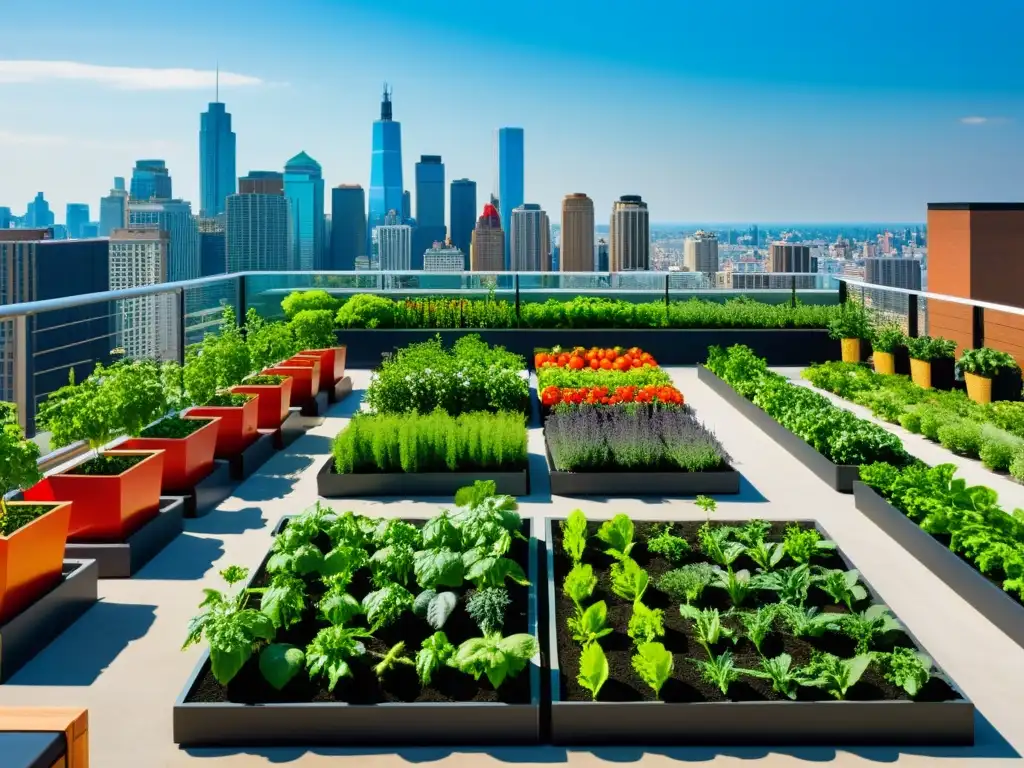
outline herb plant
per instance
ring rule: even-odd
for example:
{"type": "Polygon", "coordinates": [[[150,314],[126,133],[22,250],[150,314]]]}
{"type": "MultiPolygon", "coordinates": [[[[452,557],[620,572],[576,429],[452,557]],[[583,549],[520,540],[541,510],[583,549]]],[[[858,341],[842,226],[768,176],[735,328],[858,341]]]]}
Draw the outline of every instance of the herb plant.
{"type": "Polygon", "coordinates": [[[609,667],[606,655],[598,643],[594,642],[584,646],[580,658],[580,670],[577,679],[580,685],[591,692],[592,700],[596,701],[601,689],[609,677],[609,667]]]}
{"type": "Polygon", "coordinates": [[[771,681],[773,690],[792,700],[796,700],[801,674],[800,670],[792,665],[792,659],[790,655],[784,653],[770,659],[762,657],[759,670],[750,669],[742,670],[743,674],[771,681]]]}
{"type": "Polygon", "coordinates": [[[466,609],[484,635],[500,632],[504,625],[506,610],[511,603],[507,590],[503,587],[492,587],[476,591],[467,602],[466,609]]]}
{"type": "Polygon", "coordinates": [[[822,689],[838,700],[844,699],[850,688],[857,683],[872,661],[871,654],[863,654],[846,660],[828,653],[816,652],[803,671],[802,684],[822,689]]]}
{"type": "Polygon", "coordinates": [[[728,695],[728,690],[732,683],[739,679],[741,671],[735,664],[731,651],[725,651],[719,656],[715,656],[709,653],[709,659],[692,659],[690,660],[700,668],[702,679],[717,686],[723,695],[728,695]]]}
{"type": "Polygon", "coordinates": [[[904,689],[911,698],[916,697],[929,681],[933,675],[933,664],[931,658],[924,654],[905,647],[896,647],[889,653],[876,653],[874,658],[880,667],[886,680],[904,689]]]}
{"type": "Polygon", "coordinates": [[[627,559],[635,543],[633,540],[634,528],[632,520],[626,514],[616,514],[613,519],[603,522],[597,533],[597,538],[607,545],[606,553],[620,561],[627,559]]]}
{"type": "Polygon", "coordinates": [[[0,535],[8,536],[30,520],[25,520],[15,525],[16,514],[12,514],[6,500],[6,495],[15,490],[28,488],[41,480],[42,475],[37,465],[40,454],[39,446],[34,442],[25,439],[15,414],[14,419],[0,425],[0,535]]]}
{"type": "Polygon", "coordinates": [[[633,612],[628,625],[628,635],[633,639],[634,643],[638,648],[642,645],[653,642],[664,636],[665,632],[664,621],[664,613],[662,609],[650,608],[638,601],[633,604],[633,612]]]}
{"type": "Polygon", "coordinates": [[[672,528],[671,524],[666,524],[660,533],[648,540],[647,547],[650,552],[663,555],[668,560],[673,563],[678,563],[685,559],[690,552],[690,546],[685,539],[672,534],[672,528]]]}
{"type": "Polygon", "coordinates": [[[561,523],[563,538],[563,547],[575,567],[580,564],[586,547],[587,533],[587,520],[582,511],[578,509],[570,513],[565,521],[561,523]]]}
{"type": "Polygon", "coordinates": [[[674,665],[673,655],[659,642],[645,642],[637,646],[637,653],[632,658],[632,666],[648,686],[653,690],[656,697],[660,695],[661,689],[671,676],[674,665]]]}
{"type": "Polygon", "coordinates": [[[470,639],[460,645],[450,663],[460,670],[480,679],[481,675],[485,675],[496,690],[509,677],[513,677],[520,673],[537,653],[539,649],[536,639],[530,634],[520,634],[502,637],[498,632],[484,637],[470,639]]]}
{"type": "Polygon", "coordinates": [[[448,663],[455,653],[455,647],[451,644],[443,631],[438,631],[429,637],[424,639],[415,660],[415,664],[418,676],[422,685],[426,686],[430,684],[434,673],[448,663]]]}
{"type": "Polygon", "coordinates": [[[610,633],[614,630],[606,625],[607,615],[607,604],[603,601],[599,601],[592,604],[568,620],[568,627],[575,641],[583,646],[596,642],[610,633]]]}

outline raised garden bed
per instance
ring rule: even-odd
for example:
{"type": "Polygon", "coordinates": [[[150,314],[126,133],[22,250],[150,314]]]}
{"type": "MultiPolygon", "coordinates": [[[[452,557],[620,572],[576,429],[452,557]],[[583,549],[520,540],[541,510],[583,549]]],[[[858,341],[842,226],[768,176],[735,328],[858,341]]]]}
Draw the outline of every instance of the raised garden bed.
{"type": "Polygon", "coordinates": [[[853,483],[860,478],[860,467],[853,465],[838,465],[829,460],[802,439],[785,428],[752,402],[741,395],[730,385],[703,365],[697,367],[699,380],[752,422],[775,442],[832,488],[843,493],[853,493],[853,483]]]}
{"type": "Polygon", "coordinates": [[[61,578],[58,584],[18,614],[0,626],[0,683],[5,682],[71,625],[98,600],[97,582],[99,569],[95,561],[69,558],[64,561],[61,578]]]}
{"type": "Polygon", "coordinates": [[[95,560],[98,566],[100,578],[129,578],[140,569],[182,532],[185,503],[181,497],[161,497],[158,514],[122,541],[94,541],[82,542],[68,541],[65,552],[67,557],[84,560],[95,560]]]}
{"type": "MultiPolygon", "coordinates": [[[[428,684],[420,684],[415,667],[401,662],[378,678],[372,666],[402,641],[410,657],[435,630],[417,615],[407,612],[364,639],[366,655],[351,659],[351,677],[342,677],[332,692],[324,676],[310,677],[304,668],[278,691],[262,677],[255,653],[227,685],[221,685],[212,674],[209,651],[205,651],[173,708],[173,741],[185,747],[237,747],[271,745],[350,745],[517,744],[537,742],[540,734],[540,656],[535,656],[523,670],[494,689],[486,676],[478,680],[444,664],[435,669],[428,684]]],[[[528,540],[514,539],[507,556],[521,565],[533,587],[506,582],[510,601],[500,631],[506,638],[521,632],[537,638],[538,546],[525,520],[522,530],[528,540]]],[[[294,626],[277,630],[276,641],[309,651],[310,643],[327,625],[311,607],[294,626]]],[[[458,602],[442,629],[455,646],[482,633],[464,608],[467,594],[460,589],[458,602]]],[[[347,591],[358,601],[373,588],[365,569],[357,571],[347,591]]],[[[249,583],[254,588],[266,587],[271,581],[265,559],[249,583]]],[[[323,596],[324,585],[314,578],[309,584],[309,601],[314,603],[323,596]]],[[[254,594],[249,607],[262,608],[261,597],[254,594]]],[[[344,626],[361,626],[364,622],[357,616],[344,626]]],[[[284,519],[276,534],[295,519],[284,519]]],[[[410,581],[410,589],[417,591],[416,578],[410,581]]],[[[408,521],[419,527],[425,521],[408,521]]]]}
{"type": "MultiPolygon", "coordinates": [[[[769,569],[780,575],[782,584],[793,582],[798,553],[810,554],[810,566],[849,573],[853,564],[836,548],[815,543],[814,531],[827,543],[826,533],[811,522],[749,524],[745,521],[710,522],[711,531],[737,526],[719,539],[720,557],[710,558],[699,549],[701,520],[670,523],[671,535],[685,539],[691,549],[676,551],[663,543],[653,552],[647,542],[663,534],[665,523],[636,522],[631,558],[650,578],[639,599],[648,609],[664,611],[662,633],[656,640],[673,660],[657,695],[636,669],[634,639],[626,631],[637,610],[615,590],[609,574],[613,558],[601,549],[620,545],[588,537],[582,554],[583,569],[589,564],[597,578],[594,592],[579,599],[584,611],[602,600],[607,605],[606,624],[613,632],[598,638],[609,673],[595,700],[579,678],[582,651],[566,624],[578,609],[562,589],[573,562],[563,547],[566,537],[557,521],[545,522],[548,543],[548,610],[552,703],[552,741],[562,744],[897,745],[969,745],[974,743],[974,706],[936,669],[927,681],[918,680],[915,698],[887,678],[880,661],[861,662],[862,672],[840,700],[833,699],[817,672],[813,677],[806,669],[816,651],[834,654],[833,659],[856,659],[858,651],[853,635],[835,628],[822,628],[820,637],[794,637],[789,608],[775,608],[769,630],[761,640],[761,656],[739,617],[726,611],[736,606],[728,590],[710,584],[695,590],[715,577],[696,577],[700,564],[728,558],[732,545],[743,548],[730,565],[739,580],[759,569],[746,546],[764,542],[765,562],[771,563],[771,545],[784,542],[781,555],[769,569]],[[793,670],[803,669],[790,684],[791,697],[778,692],[772,681],[743,673],[725,685],[727,693],[693,659],[722,661],[728,652],[733,666],[742,670],[761,670],[762,658],[776,659],[788,653],[793,670]],[[690,580],[679,578],[674,585],[662,579],[675,568],[688,568],[690,580]],[[714,623],[718,622],[739,639],[709,637],[714,623]],[[679,605],[688,599],[700,617],[685,617],[679,605]],[[790,545],[787,528],[799,529],[790,545]],[[706,620],[706,633],[697,629],[706,620]]],[[[799,588],[788,598],[792,605],[817,609],[807,620],[828,625],[846,621],[850,612],[841,599],[819,587],[817,581],[801,600],[799,588]]],[[[870,636],[860,654],[906,649],[904,655],[924,650],[908,631],[890,628],[870,636]]],[[[763,576],[754,575],[753,588],[742,603],[743,612],[778,603],[787,595],[768,588],[763,576]]],[[[855,612],[882,605],[880,598],[858,574],[849,578],[864,591],[847,596],[855,612]]],[[[587,537],[597,534],[600,525],[582,521],[587,537]]],[[[730,571],[720,569],[723,583],[730,571]]]]}
{"type": "Polygon", "coordinates": [[[863,514],[989,621],[996,626],[1018,645],[1024,647],[1024,606],[1001,588],[998,583],[990,579],[949,549],[948,543],[924,531],[919,525],[872,488],[864,483],[858,481],[854,486],[855,505],[863,514]]]}
{"type": "Polygon", "coordinates": [[[370,497],[453,496],[458,489],[479,481],[491,480],[495,482],[498,493],[514,496],[526,496],[529,492],[529,478],[528,467],[518,471],[397,473],[362,473],[340,474],[336,472],[334,458],[330,457],[322,466],[317,476],[318,495],[324,498],[370,497]]]}

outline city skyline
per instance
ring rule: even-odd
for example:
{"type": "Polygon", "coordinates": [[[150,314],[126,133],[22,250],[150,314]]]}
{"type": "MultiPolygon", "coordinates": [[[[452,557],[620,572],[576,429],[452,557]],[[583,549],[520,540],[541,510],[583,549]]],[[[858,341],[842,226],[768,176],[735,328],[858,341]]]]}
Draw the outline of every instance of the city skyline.
{"type": "Polygon", "coordinates": [[[579,26],[556,37],[517,18],[494,24],[459,4],[393,2],[385,11],[362,3],[299,0],[287,14],[261,0],[248,4],[245,16],[185,0],[172,18],[132,5],[132,14],[118,13],[119,0],[98,10],[61,0],[6,10],[5,23],[17,28],[47,17],[46,35],[13,35],[0,62],[0,95],[9,106],[7,124],[0,131],[0,204],[20,210],[41,189],[60,216],[69,201],[96,205],[115,175],[126,175],[139,157],[165,158],[180,196],[199,208],[198,114],[215,98],[215,63],[221,66],[220,91],[238,137],[238,176],[254,168],[277,168],[302,149],[321,162],[326,186],[357,183],[369,189],[371,127],[379,108],[381,82],[394,83],[395,120],[403,123],[403,179],[410,180],[419,155],[441,155],[449,178],[472,178],[483,192],[494,188],[494,131],[520,125],[526,133],[525,199],[558,216],[563,195],[583,191],[594,200],[598,221],[606,220],[615,198],[636,193],[649,203],[652,221],[921,221],[927,202],[969,199],[1005,200],[1017,197],[1024,161],[1019,155],[1023,89],[1012,76],[1024,62],[1008,31],[1018,27],[1022,11],[983,1],[969,19],[956,21],[871,2],[850,14],[808,6],[793,16],[740,1],[722,9],[643,2],[626,24],[631,28],[658,12],[663,22],[621,36],[622,46],[610,46],[615,17],[595,8],[579,26]],[[164,43],[140,70],[118,42],[159,22],[164,43]],[[879,28],[908,31],[856,56],[843,55],[843,40],[875,39],[879,28]],[[666,35],[690,27],[715,33],[689,36],[687,57],[675,57],[666,35]],[[985,56],[965,49],[973,31],[985,30],[985,56]],[[378,51],[383,27],[395,51],[384,58],[378,51]],[[800,44],[772,47],[771,39],[783,33],[800,44]],[[289,48],[301,30],[303,46],[289,48]]]}

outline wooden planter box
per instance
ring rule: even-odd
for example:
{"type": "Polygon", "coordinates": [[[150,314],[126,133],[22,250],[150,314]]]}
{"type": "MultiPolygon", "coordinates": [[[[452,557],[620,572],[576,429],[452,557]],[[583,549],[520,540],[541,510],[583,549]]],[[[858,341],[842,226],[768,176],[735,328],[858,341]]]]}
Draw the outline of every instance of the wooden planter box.
{"type": "Polygon", "coordinates": [[[4,756],[7,768],[89,768],[88,710],[45,707],[32,707],[18,708],[0,708],[0,755],[4,756]]]}
{"type": "Polygon", "coordinates": [[[916,523],[868,485],[858,482],[853,485],[856,508],[950,588],[1018,645],[1024,647],[1024,607],[946,546],[926,532],[916,523]]]}
{"type": "Polygon", "coordinates": [[[704,366],[698,366],[698,379],[752,422],[775,442],[832,488],[843,493],[853,493],[853,483],[859,479],[859,465],[837,465],[830,461],[802,439],[788,430],[757,406],[739,394],[726,382],[704,366]]]}
{"type": "Polygon", "coordinates": [[[38,653],[69,627],[98,600],[98,565],[92,560],[67,559],[63,561],[61,578],[55,587],[44,594],[18,614],[0,625],[0,683],[5,682],[38,653]]]}
{"type": "Polygon", "coordinates": [[[317,474],[318,495],[325,498],[392,496],[407,498],[414,496],[439,496],[452,497],[461,488],[472,485],[478,480],[493,480],[497,487],[497,493],[523,497],[529,493],[529,480],[528,469],[508,472],[442,472],[420,473],[374,473],[338,474],[335,470],[333,455],[327,459],[317,474]]]}
{"type": "Polygon", "coordinates": [[[215,452],[215,457],[219,459],[231,460],[240,454],[257,439],[259,404],[259,396],[250,394],[250,398],[242,407],[200,406],[192,407],[185,412],[184,418],[203,418],[216,417],[220,419],[215,452]]]}
{"type": "Polygon", "coordinates": [[[257,429],[264,430],[271,430],[278,429],[288,417],[290,412],[293,381],[291,377],[285,376],[280,384],[276,385],[266,384],[244,384],[231,388],[232,393],[258,395],[257,429]]]}
{"type": "MultiPolygon", "coordinates": [[[[938,702],[890,701],[766,701],[669,703],[657,701],[625,702],[563,701],[557,633],[567,631],[557,623],[555,606],[557,590],[553,545],[547,548],[547,611],[551,698],[551,739],[555,744],[576,745],[604,744],[617,745],[651,745],[810,746],[923,745],[961,746],[974,744],[974,705],[953,685],[961,700],[938,702]]],[[[546,541],[554,543],[552,518],[545,519],[546,541]]],[[[876,603],[885,603],[862,577],[861,582],[876,603]]],[[[849,570],[855,567],[843,553],[837,550],[849,570]]],[[[927,652],[909,632],[905,633],[920,650],[927,652]]],[[[830,538],[821,525],[815,525],[825,538],[830,538]]]]}
{"type": "Polygon", "coordinates": [[[44,502],[71,501],[72,507],[68,538],[77,541],[122,541],[157,515],[159,508],[164,459],[163,451],[131,451],[114,450],[102,452],[106,455],[145,455],[144,459],[118,476],[76,475],[73,468],[48,476],[24,492],[25,501],[44,502]]]}
{"type": "MultiPolygon", "coordinates": [[[[0,535],[0,623],[5,622],[20,612],[60,581],[72,506],[69,502],[53,504],[52,509],[7,536],[0,535]]],[[[25,506],[25,502],[7,501],[8,508],[25,506]]]]}
{"type": "MultiPolygon", "coordinates": [[[[392,745],[519,745],[539,742],[540,735],[541,682],[540,655],[521,674],[530,676],[531,701],[526,705],[489,702],[431,702],[354,705],[342,702],[242,704],[187,702],[190,693],[209,666],[209,652],[205,651],[173,707],[173,740],[183,747],[313,746],[392,745]]],[[[538,590],[539,568],[538,543],[531,533],[527,574],[531,584],[528,611],[528,631],[538,638],[538,590]]],[[[275,530],[275,534],[283,528],[287,518],[275,530]]]]}
{"type": "Polygon", "coordinates": [[[167,495],[186,492],[193,487],[213,471],[216,445],[220,422],[220,418],[210,418],[207,423],[186,437],[181,439],[140,437],[130,438],[117,446],[119,450],[140,451],[160,450],[164,452],[164,460],[161,487],[161,492],[167,495]]]}
{"type": "Polygon", "coordinates": [[[99,571],[99,578],[129,578],[142,567],[183,531],[184,501],[179,497],[165,497],[160,499],[159,513],[123,541],[95,542],[67,542],[66,555],[71,558],[96,561],[99,571]]]}

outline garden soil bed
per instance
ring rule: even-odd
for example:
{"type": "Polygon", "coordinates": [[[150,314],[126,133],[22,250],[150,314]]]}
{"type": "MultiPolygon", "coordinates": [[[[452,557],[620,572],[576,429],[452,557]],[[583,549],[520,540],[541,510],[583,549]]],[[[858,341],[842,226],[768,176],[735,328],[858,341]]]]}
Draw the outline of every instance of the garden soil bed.
{"type": "Polygon", "coordinates": [[[497,493],[515,496],[526,496],[529,492],[529,477],[528,468],[511,471],[457,472],[402,473],[367,473],[337,474],[333,457],[329,457],[322,466],[317,475],[318,495],[324,498],[368,497],[454,496],[459,489],[472,485],[479,480],[494,480],[497,493]]]}
{"type": "MultiPolygon", "coordinates": [[[[453,669],[440,668],[430,686],[420,687],[414,667],[401,665],[380,683],[368,663],[353,663],[353,677],[341,680],[331,693],[321,678],[311,682],[303,672],[282,691],[276,691],[261,677],[255,655],[227,687],[221,686],[212,676],[206,651],[173,708],[174,742],[184,746],[335,745],[373,744],[382,745],[522,744],[538,741],[540,728],[540,669],[536,662],[495,690],[484,676],[478,681],[453,669]]],[[[537,637],[538,542],[530,536],[530,522],[523,522],[528,541],[515,540],[508,555],[523,566],[533,587],[506,583],[511,603],[507,610],[503,635],[528,632],[537,637]]],[[[369,652],[386,653],[396,642],[405,641],[408,655],[413,656],[423,640],[435,631],[408,612],[394,625],[381,629],[365,642],[369,652]]],[[[443,629],[454,646],[480,634],[478,629],[464,609],[465,594],[443,629]]],[[[326,623],[309,618],[293,627],[279,632],[276,640],[304,648],[326,623]]],[[[355,579],[349,593],[361,600],[372,588],[365,570],[355,579]]],[[[249,582],[253,588],[267,585],[266,558],[249,582]]],[[[250,607],[259,607],[259,598],[254,595],[250,607]]],[[[275,534],[288,523],[284,519],[275,534]]]]}
{"type": "Polygon", "coordinates": [[[648,471],[622,470],[612,465],[599,471],[581,472],[564,472],[556,470],[545,436],[545,450],[552,494],[564,496],[621,496],[625,497],[646,496],[691,496],[701,494],[739,494],[741,474],[730,466],[720,470],[700,472],[670,471],[648,471]]]}
{"type": "Polygon", "coordinates": [[[726,382],[701,364],[698,368],[698,379],[751,421],[775,442],[832,488],[843,493],[853,493],[853,485],[859,478],[860,467],[853,465],[838,465],[829,460],[802,439],[785,428],[752,402],[738,393],[726,382]]]}
{"type": "Polygon", "coordinates": [[[1024,648],[1024,605],[1001,588],[1002,578],[996,578],[982,573],[948,547],[949,537],[936,537],[924,531],[920,526],[868,485],[859,482],[854,485],[855,504],[857,509],[975,609],[1016,643],[1024,648]]]}
{"type": "Polygon", "coordinates": [[[93,605],[97,602],[99,569],[95,561],[66,558],[63,563],[61,581],[23,611],[0,626],[0,683],[6,681],[69,627],[93,605]]]}
{"type": "MultiPolygon", "coordinates": [[[[632,642],[626,631],[632,608],[612,593],[607,570],[612,559],[594,548],[602,544],[590,537],[585,560],[592,563],[599,581],[590,601],[605,600],[608,605],[608,625],[616,631],[600,641],[611,671],[596,703],[578,681],[580,649],[565,628],[574,606],[560,588],[571,565],[562,548],[562,533],[557,520],[546,520],[546,536],[550,545],[547,555],[549,643],[552,699],[552,741],[562,744],[624,744],[869,745],[873,744],[966,745],[974,744],[974,707],[959,690],[935,676],[912,702],[902,689],[887,682],[875,665],[870,666],[843,701],[835,701],[824,691],[800,686],[797,702],[773,692],[771,682],[744,676],[730,686],[728,698],[717,687],[702,680],[699,669],[686,658],[706,658],[693,633],[693,622],[683,618],[674,602],[656,588],[659,577],[674,567],[660,555],[648,553],[644,543],[650,533],[665,523],[634,521],[638,543],[631,554],[651,576],[643,603],[664,610],[665,635],[661,640],[676,658],[672,677],[663,685],[660,702],[631,666],[632,642]]],[[[846,658],[854,655],[854,640],[831,632],[811,641],[775,631],[764,642],[765,657],[789,653],[795,666],[806,664],[815,648],[846,658]]],[[[737,668],[757,668],[759,655],[748,639],[742,639],[735,645],[723,642],[718,650],[731,649],[737,668]]],[[[817,565],[848,570],[854,567],[839,550],[814,557],[817,565]]],[[[724,590],[707,588],[699,605],[727,610],[730,604],[724,590]]],[[[694,545],[701,520],[672,523],[672,532],[694,545]]],[[[827,596],[812,587],[806,604],[827,611],[840,611],[827,596]]],[[[773,522],[768,541],[781,541],[788,522],[773,522]]],[[[733,566],[755,572],[756,565],[744,555],[733,566]]],[[[884,603],[866,582],[860,578],[874,604],[884,603]]],[[[926,651],[907,631],[905,644],[926,651]]],[[[739,627],[737,619],[722,617],[725,627],[739,627]]],[[[706,560],[700,553],[691,553],[686,562],[706,560]]],[[[593,537],[600,523],[589,522],[588,533],[593,537]]],[[[712,522],[741,525],[744,521],[717,520],[712,522]]],[[[800,521],[800,527],[815,528],[815,523],[800,521]]]]}

